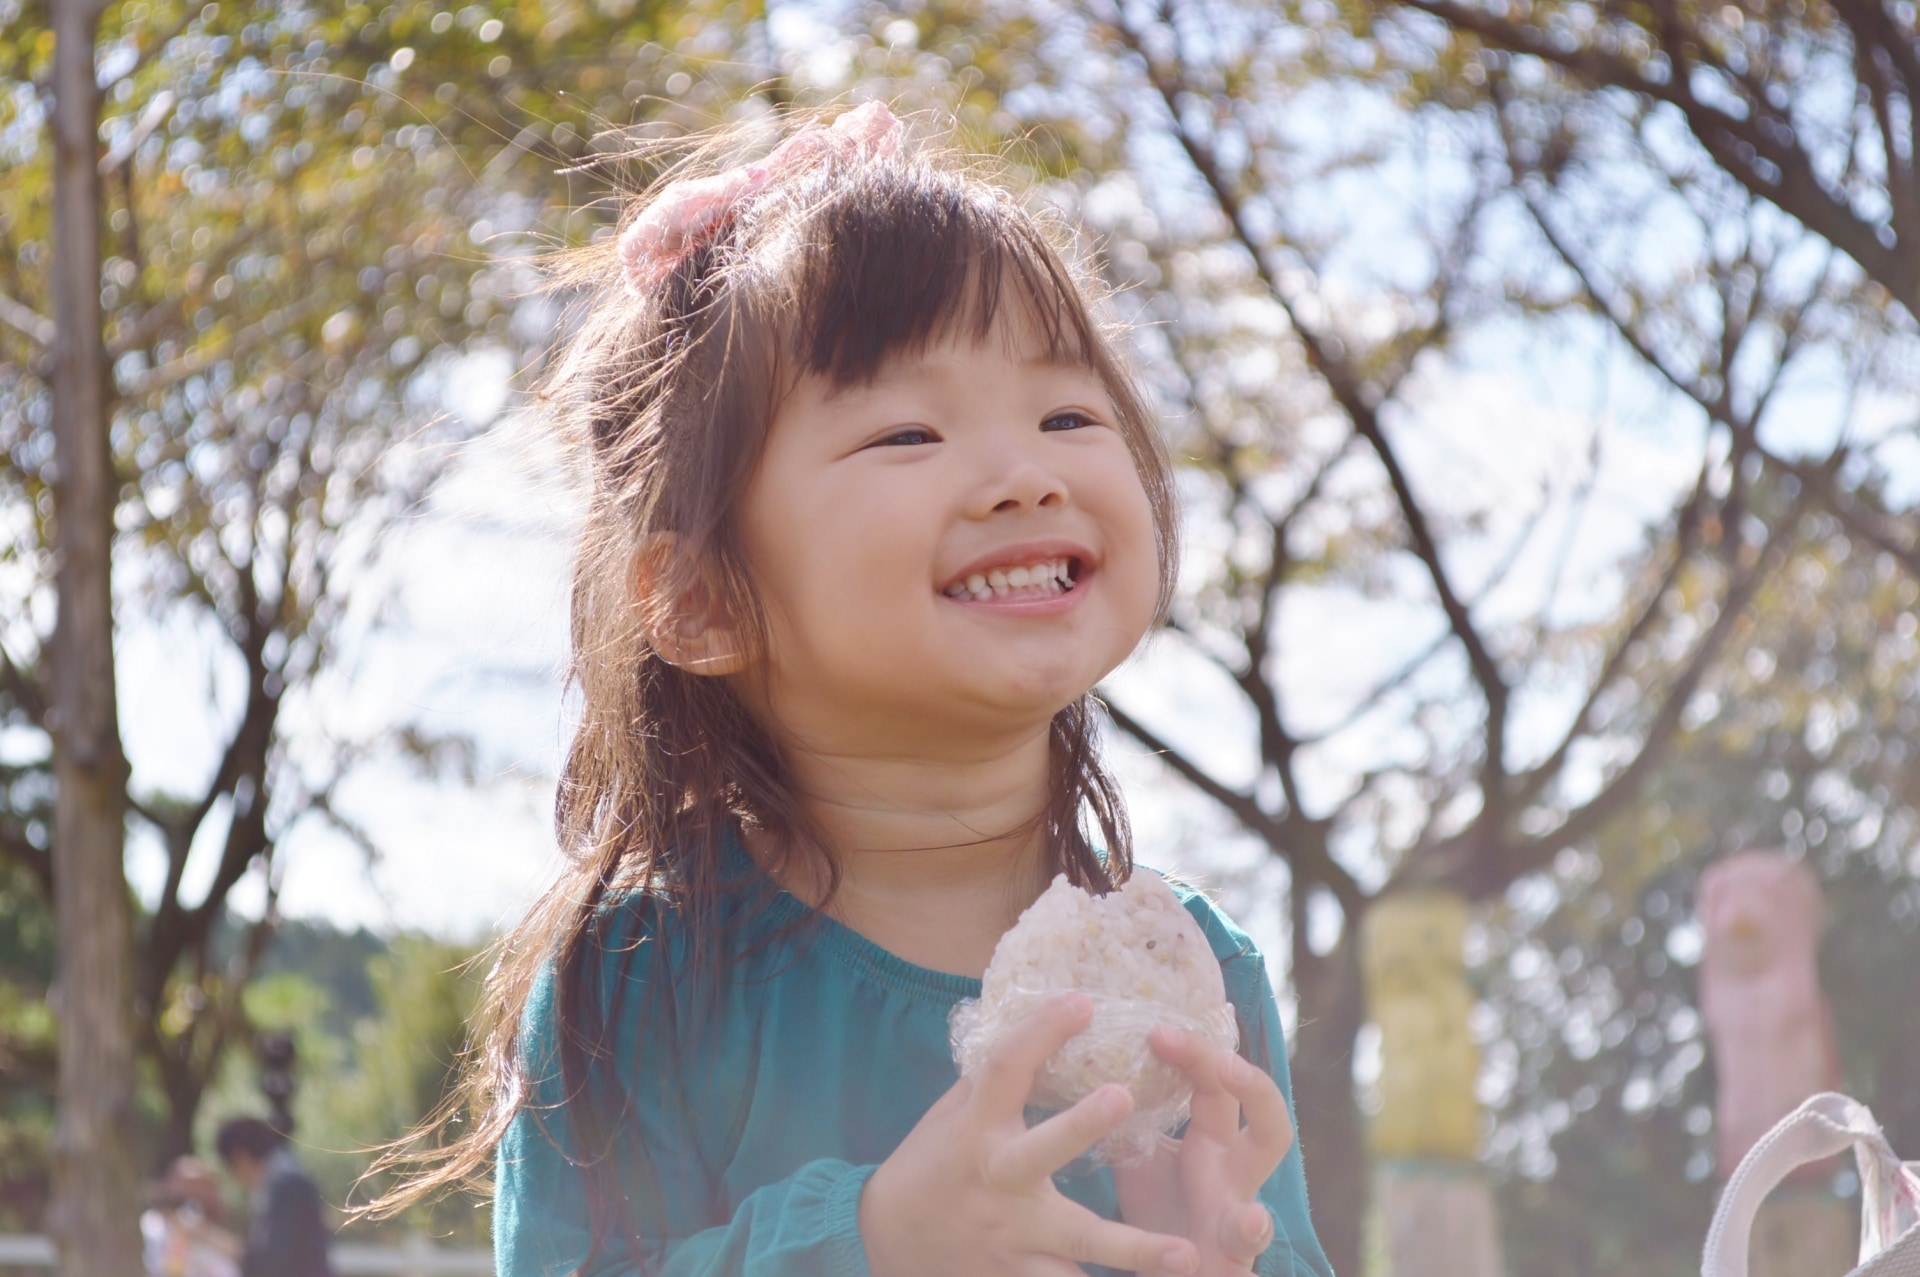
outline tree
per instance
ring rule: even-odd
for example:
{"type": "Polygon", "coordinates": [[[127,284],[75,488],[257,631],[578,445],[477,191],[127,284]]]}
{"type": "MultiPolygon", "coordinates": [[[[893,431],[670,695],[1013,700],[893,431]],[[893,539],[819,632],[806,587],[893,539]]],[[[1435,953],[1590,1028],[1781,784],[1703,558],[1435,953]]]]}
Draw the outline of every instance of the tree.
{"type": "MultiPolygon", "coordinates": [[[[1353,936],[1371,901],[1409,885],[1441,885],[1492,902],[1635,812],[1702,704],[1701,688],[1741,645],[1754,596],[1792,557],[1813,492],[1804,482],[1761,511],[1753,500],[1761,422],[1826,350],[1831,323],[1858,303],[1844,272],[1782,243],[1773,210],[1753,198],[1713,207],[1712,254],[1638,300],[1646,321],[1684,329],[1694,388],[1637,378],[1633,393],[1673,422],[1664,435],[1692,469],[1652,497],[1627,552],[1600,558],[1580,545],[1582,525],[1633,443],[1616,425],[1576,442],[1588,459],[1542,481],[1523,510],[1446,457],[1463,409],[1447,382],[1486,365],[1491,344],[1525,342],[1564,370],[1570,349],[1606,349],[1600,329],[1579,310],[1580,274],[1542,238],[1515,242],[1534,221],[1496,120],[1433,105],[1459,57],[1398,31],[1345,25],[1334,8],[1169,2],[1031,7],[1033,84],[1008,99],[1041,128],[1035,149],[1065,156],[1070,199],[1107,236],[1103,261],[1141,314],[1162,398],[1179,411],[1198,555],[1158,659],[1162,677],[1182,677],[1246,724],[1247,749],[1236,758],[1150,702],[1141,680],[1112,688],[1113,720],[1289,865],[1293,977],[1300,1005],[1295,1067],[1301,1134],[1314,1170],[1316,1218],[1338,1269],[1357,1266],[1367,1170],[1350,1070],[1364,1014],[1353,936]],[[1304,616],[1360,609],[1398,635],[1365,684],[1327,696],[1298,651],[1304,616]]],[[[1870,390],[1873,368],[1842,364],[1843,386],[1870,390]]]]}
{"type": "Polygon", "coordinates": [[[1791,4],[1754,0],[1738,5],[1647,5],[1601,0],[1525,0],[1519,4],[1475,4],[1452,0],[1395,0],[1374,11],[1408,10],[1430,15],[1463,42],[1455,68],[1479,70],[1467,82],[1491,85],[1504,79],[1518,94],[1535,84],[1547,114],[1562,130],[1556,152],[1537,156],[1528,169],[1548,179],[1609,130],[1651,131],[1658,121],[1688,143],[1668,155],[1690,152],[1849,257],[1862,274],[1910,315],[1920,315],[1920,170],[1908,142],[1915,120],[1912,92],[1920,82],[1920,29],[1911,10],[1879,0],[1828,0],[1791,4]],[[1512,81],[1509,58],[1544,74],[1512,81]]]}
{"type": "Polygon", "coordinates": [[[1693,982],[1701,938],[1694,922],[1694,885],[1701,866],[1724,852],[1772,847],[1804,855],[1825,881],[1830,922],[1820,962],[1833,1007],[1845,1088],[1871,1105],[1897,1148],[1920,1147],[1920,1061],[1902,973],[1920,958],[1920,906],[1910,861],[1920,802],[1909,753],[1919,717],[1920,651],[1911,614],[1920,586],[1890,555],[1858,544],[1834,515],[1808,519],[1801,553],[1755,597],[1751,638],[1739,660],[1723,664],[1701,693],[1716,706],[1685,731],[1640,803],[1598,839],[1560,859],[1550,887],[1497,909],[1488,929],[1489,1072],[1501,1088],[1490,1155],[1505,1175],[1503,1205],[1513,1271],[1681,1277],[1696,1270],[1716,1177],[1712,1133],[1714,1078],[1693,982]]]}
{"type": "MultiPolygon", "coordinates": [[[[1848,429],[1810,439],[1776,427],[1772,436],[1741,439],[1742,450],[1797,478],[1859,539],[1920,572],[1920,544],[1910,520],[1874,500],[1895,450],[1907,446],[1915,423],[1897,404],[1912,394],[1910,363],[1920,311],[1920,175],[1911,141],[1920,76],[1920,25],[1909,6],[1878,0],[1651,5],[1600,0],[1528,0],[1514,5],[1448,0],[1394,0],[1356,6],[1355,23],[1395,27],[1402,60],[1424,67],[1427,87],[1460,110],[1491,114],[1504,138],[1504,158],[1539,230],[1576,275],[1588,304],[1619,330],[1646,364],[1712,413],[1737,389],[1662,340],[1690,317],[1643,295],[1701,273],[1699,259],[1726,248],[1726,222],[1768,223],[1760,274],[1773,278],[1819,270],[1830,286],[1791,340],[1828,347],[1850,390],[1879,392],[1895,401],[1847,422],[1848,429]],[[1706,232],[1674,234],[1668,217],[1674,210],[1706,232]],[[1741,205],[1761,206],[1773,215],[1760,219],[1741,205]]],[[[1751,280],[1749,305],[1774,306],[1762,283],[1751,280]]]]}
{"type": "Polygon", "coordinates": [[[53,882],[58,931],[59,1063],[50,1228],[65,1271],[83,1277],[132,1272],[138,1263],[138,1172],[117,1145],[133,1114],[135,1089],[130,911],[122,877],[126,763],[121,747],[115,695],[110,569],[116,500],[109,438],[108,371],[100,301],[103,212],[96,150],[101,105],[91,56],[103,7],[99,0],[63,0],[52,6],[55,38],[53,74],[53,329],[50,354],[56,614],[51,694],[45,697],[54,775],[53,882]]]}
{"type": "MultiPolygon", "coordinates": [[[[694,120],[736,96],[746,73],[723,63],[739,36],[700,6],[607,5],[552,14],[502,5],[441,13],[425,3],[383,8],[137,3],[59,9],[59,40],[27,6],[0,3],[0,167],[0,471],[7,598],[0,647],[0,715],[42,748],[10,754],[0,850],[65,901],[61,933],[71,943],[62,1026],[93,1047],[62,1051],[62,1068],[82,1068],[122,1021],[154,1068],[168,1116],[155,1144],[161,1161],[187,1146],[200,1096],[246,1025],[240,995],[267,939],[286,837],[298,822],[323,820],[375,851],[334,797],[353,767],[396,754],[458,765],[460,755],[401,728],[369,735],[328,721],[329,678],[353,637],[348,594],[470,428],[435,402],[465,350],[540,344],[546,329],[517,272],[539,244],[589,235],[603,220],[552,174],[623,150],[599,128],[643,114],[694,120]],[[122,633],[169,624],[214,666],[208,698],[219,751],[188,792],[159,792],[126,771],[114,731],[110,601],[122,633]],[[132,918],[119,843],[125,815],[166,866],[159,887],[132,918]],[[234,887],[251,876],[268,902],[253,938],[222,958],[211,941],[234,887]],[[56,794],[56,819],[25,804],[46,787],[56,794]],[[91,861],[63,850],[80,837],[98,841],[91,861]],[[70,441],[90,440],[86,469],[66,456],[70,441]],[[96,79],[105,86],[98,118],[84,114],[96,79]],[[81,646],[75,618],[91,621],[94,647],[81,646]],[[103,946],[93,968],[78,964],[88,942],[103,946]],[[675,100],[634,103],[656,87],[675,100]]],[[[100,1146],[67,1141],[81,1161],[118,1175],[112,1192],[68,1194],[132,1219],[131,1058],[112,1058],[113,1085],[62,1084],[100,1146]]]]}

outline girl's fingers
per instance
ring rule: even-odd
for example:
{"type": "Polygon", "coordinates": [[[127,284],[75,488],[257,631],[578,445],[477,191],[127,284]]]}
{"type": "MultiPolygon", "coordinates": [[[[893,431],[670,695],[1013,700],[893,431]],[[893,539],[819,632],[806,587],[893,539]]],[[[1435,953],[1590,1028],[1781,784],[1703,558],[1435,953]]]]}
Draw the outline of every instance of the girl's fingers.
{"type": "Polygon", "coordinates": [[[990,1157],[986,1171],[989,1183],[1008,1191],[1025,1191],[1067,1165],[1110,1132],[1132,1111],[1134,1101],[1124,1086],[1111,1084],[1101,1087],[1071,1107],[1039,1123],[1021,1135],[999,1146],[990,1157]]]}
{"type": "Polygon", "coordinates": [[[1054,1256],[1037,1254],[1025,1256],[1016,1262],[1015,1271],[1022,1277],[1086,1277],[1085,1270],[1069,1261],[1054,1256]]]}
{"type": "Polygon", "coordinates": [[[1225,1253],[1236,1260],[1249,1265],[1272,1244],[1274,1236],[1274,1225],[1272,1215],[1263,1203],[1254,1202],[1229,1215],[1222,1223],[1219,1244],[1225,1253]]]}
{"type": "Polygon", "coordinates": [[[1132,1272],[1197,1273],[1200,1261],[1199,1251],[1191,1242],[1100,1218],[1084,1207],[1059,1199],[1059,1209],[1049,1212],[1032,1244],[1035,1249],[1077,1265],[1096,1264],[1132,1272]]]}
{"type": "Polygon", "coordinates": [[[1222,1078],[1222,1067],[1230,1060],[1239,1059],[1233,1053],[1217,1050],[1195,1035],[1173,1028],[1160,1028],[1150,1034],[1149,1045],[1161,1058],[1181,1069],[1193,1087],[1189,1131],[1202,1133],[1223,1141],[1233,1138],[1240,1126],[1240,1105],[1222,1078]]]}
{"type": "Polygon", "coordinates": [[[1018,1117],[1024,1109],[1038,1072],[1050,1056],[1090,1023],[1092,1004],[1085,995],[1076,993],[1048,1000],[1030,1014],[984,1059],[972,1095],[993,1115],[1018,1117]]]}
{"type": "Polygon", "coordinates": [[[1149,1040],[1158,1055],[1182,1069],[1194,1086],[1189,1132],[1230,1144],[1229,1164],[1240,1189],[1251,1193],[1272,1173],[1291,1147],[1295,1136],[1285,1097],[1269,1074],[1232,1052],[1215,1050],[1193,1035],[1174,1029],[1160,1029],[1149,1040]]]}
{"type": "Polygon", "coordinates": [[[1244,1136],[1258,1170],[1258,1182],[1263,1182],[1279,1164],[1293,1144],[1294,1132],[1285,1098],[1270,1075],[1236,1055],[1228,1055],[1221,1063],[1219,1071],[1226,1088],[1237,1102],[1246,1122],[1244,1136]]]}

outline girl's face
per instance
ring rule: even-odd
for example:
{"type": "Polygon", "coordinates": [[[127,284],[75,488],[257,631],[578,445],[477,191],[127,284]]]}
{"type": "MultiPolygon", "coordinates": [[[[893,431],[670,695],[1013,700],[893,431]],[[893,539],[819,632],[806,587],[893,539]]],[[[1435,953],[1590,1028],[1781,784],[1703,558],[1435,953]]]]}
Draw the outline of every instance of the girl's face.
{"type": "Polygon", "coordinates": [[[836,388],[823,377],[803,377],[778,408],[741,512],[743,548],[768,621],[768,651],[746,674],[749,695],[779,728],[812,748],[883,752],[966,747],[1043,725],[1127,657],[1155,616],[1159,584],[1153,515],[1109,396],[1092,370],[1050,361],[1022,306],[1010,304],[984,342],[952,337],[886,363],[871,383],[836,388]]]}

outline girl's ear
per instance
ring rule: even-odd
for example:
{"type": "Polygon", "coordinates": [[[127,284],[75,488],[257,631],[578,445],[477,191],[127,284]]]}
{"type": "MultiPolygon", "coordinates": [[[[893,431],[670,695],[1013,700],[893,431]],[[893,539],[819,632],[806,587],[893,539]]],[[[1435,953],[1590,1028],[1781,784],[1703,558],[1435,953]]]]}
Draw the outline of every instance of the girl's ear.
{"type": "Polygon", "coordinates": [[[645,537],[633,557],[629,575],[634,604],[640,610],[646,639],[663,660],[691,674],[726,675],[740,672],[748,664],[745,637],[727,605],[726,592],[718,586],[705,566],[686,562],[675,533],[654,533],[645,537]]]}

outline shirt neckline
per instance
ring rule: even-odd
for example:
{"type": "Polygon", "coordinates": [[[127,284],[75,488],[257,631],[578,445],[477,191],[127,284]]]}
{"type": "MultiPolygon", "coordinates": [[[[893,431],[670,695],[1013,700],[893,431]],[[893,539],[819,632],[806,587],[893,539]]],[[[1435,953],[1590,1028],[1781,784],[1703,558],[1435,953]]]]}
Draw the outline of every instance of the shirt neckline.
{"type": "Polygon", "coordinates": [[[811,907],[778,885],[748,853],[736,830],[729,840],[731,849],[772,895],[767,906],[770,923],[776,928],[799,922],[808,928],[807,941],[816,943],[876,981],[899,992],[949,1005],[956,1000],[981,997],[982,981],[978,978],[932,969],[905,960],[827,914],[811,907]]]}

